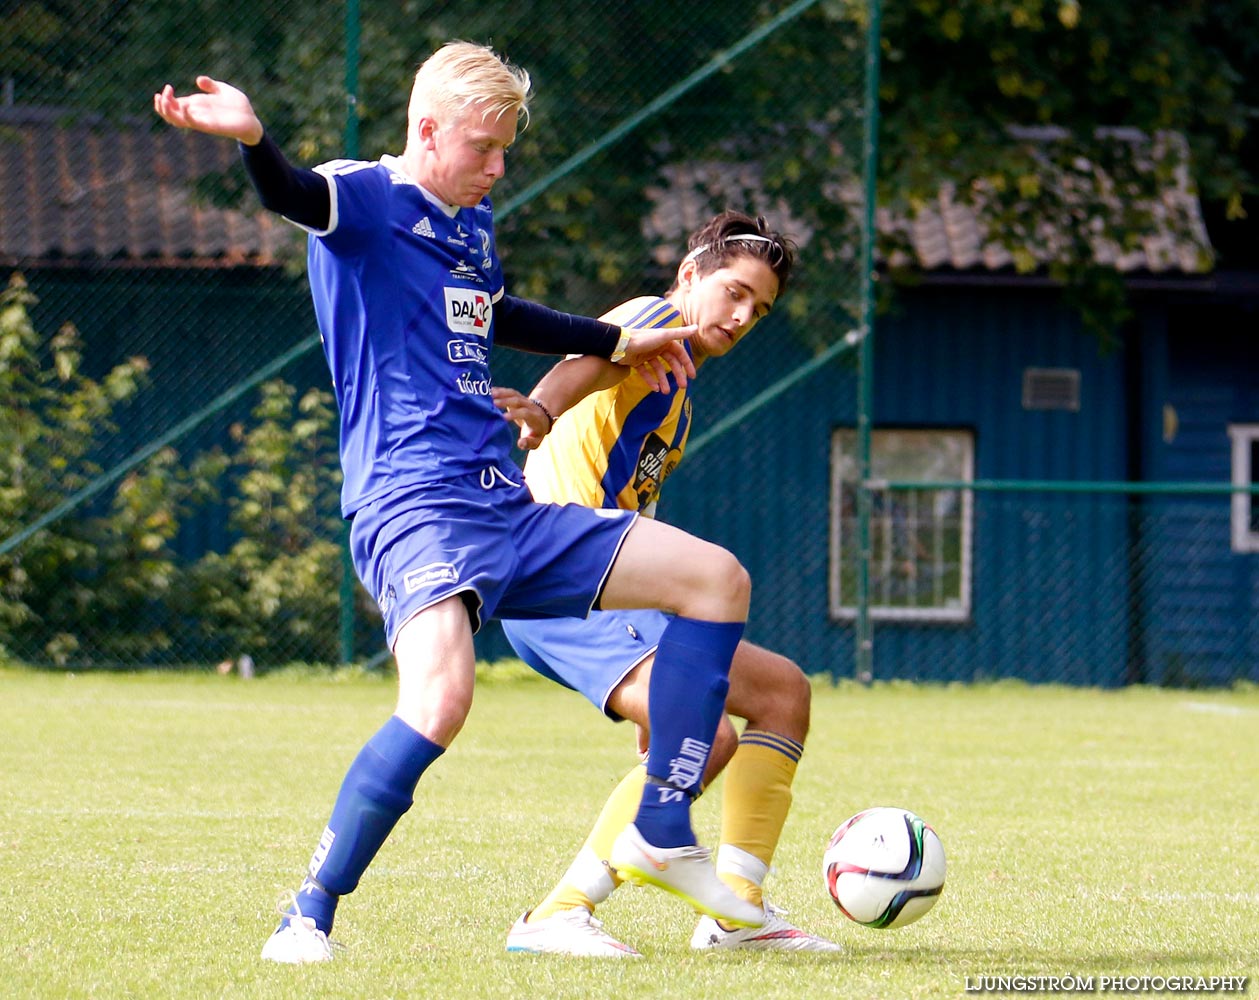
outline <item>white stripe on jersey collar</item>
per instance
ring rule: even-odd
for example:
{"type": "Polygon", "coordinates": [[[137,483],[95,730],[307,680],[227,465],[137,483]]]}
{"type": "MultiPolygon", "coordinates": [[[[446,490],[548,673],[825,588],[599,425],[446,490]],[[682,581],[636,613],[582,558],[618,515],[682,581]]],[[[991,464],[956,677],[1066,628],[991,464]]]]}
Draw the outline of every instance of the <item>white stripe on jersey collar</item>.
{"type": "MultiPolygon", "coordinates": [[[[727,238],[721,242],[726,243],[739,241],[752,242],[762,242],[776,244],[776,240],[757,234],[739,234],[727,238]]],[[[696,247],[683,258],[682,264],[694,259],[702,253],[711,249],[711,245],[707,244],[696,247]]]]}

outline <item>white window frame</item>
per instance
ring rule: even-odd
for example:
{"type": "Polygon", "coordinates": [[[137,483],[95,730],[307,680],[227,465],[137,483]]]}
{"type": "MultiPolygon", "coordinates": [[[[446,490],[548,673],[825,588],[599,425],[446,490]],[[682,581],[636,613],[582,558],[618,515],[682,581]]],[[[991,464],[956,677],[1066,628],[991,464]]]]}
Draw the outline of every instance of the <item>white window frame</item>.
{"type": "MultiPolygon", "coordinates": [[[[1259,439],[1259,424],[1237,424],[1228,426],[1228,433],[1232,443],[1231,452],[1232,486],[1252,486],[1259,482],[1259,468],[1254,467],[1251,458],[1259,439]]],[[[1231,497],[1231,547],[1234,552],[1245,553],[1259,553],[1259,531],[1251,527],[1252,513],[1259,497],[1250,493],[1234,492],[1231,497]]]]}
{"type": "MultiPolygon", "coordinates": [[[[871,480],[973,482],[975,434],[971,429],[955,428],[912,427],[900,429],[872,431],[871,480]],[[947,437],[954,442],[951,456],[941,452],[941,460],[931,468],[907,462],[904,448],[895,448],[897,442],[947,437]],[[902,454],[889,454],[889,448],[902,454]]],[[[953,488],[929,494],[952,500],[960,549],[957,560],[958,592],[931,606],[905,606],[897,604],[880,604],[879,567],[887,574],[893,565],[894,532],[891,517],[881,528],[877,517],[872,519],[872,576],[870,590],[870,616],[873,620],[923,622],[969,622],[972,606],[973,491],[953,488]]],[[[836,621],[856,618],[855,594],[843,594],[843,560],[845,528],[844,507],[845,484],[853,482],[844,472],[853,468],[855,456],[845,455],[845,442],[856,439],[853,428],[838,428],[832,435],[831,474],[831,526],[829,580],[829,612],[836,621]]],[[[881,495],[922,496],[926,491],[885,491],[881,495]]],[[[934,532],[929,525],[927,535],[938,540],[942,534],[938,517],[934,532]]],[[[942,554],[938,549],[935,554],[937,563],[942,554]]]]}

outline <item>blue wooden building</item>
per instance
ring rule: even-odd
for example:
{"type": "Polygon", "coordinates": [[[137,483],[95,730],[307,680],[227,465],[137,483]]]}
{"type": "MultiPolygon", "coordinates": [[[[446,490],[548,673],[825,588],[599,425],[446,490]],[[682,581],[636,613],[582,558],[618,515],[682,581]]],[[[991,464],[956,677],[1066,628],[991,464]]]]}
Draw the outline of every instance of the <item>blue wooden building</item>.
{"type": "MultiPolygon", "coordinates": [[[[910,221],[879,212],[880,235],[900,245],[883,263],[915,273],[914,285],[898,287],[874,329],[872,478],[892,482],[953,482],[952,488],[876,490],[872,499],[869,605],[874,623],[874,676],[948,681],[995,677],[1109,686],[1131,683],[1214,685],[1259,678],[1259,496],[1225,490],[1259,481],[1259,266],[1220,267],[1188,176],[1179,169],[1155,206],[1148,238],[1128,250],[1095,241],[1095,260],[1124,276],[1133,316],[1100,335],[1089,328],[1044,268],[1020,275],[1009,248],[986,241],[980,210],[959,202],[948,189],[910,221]]],[[[755,593],[748,637],[791,655],[809,671],[855,676],[857,366],[852,352],[811,370],[812,350],[775,314],[734,353],[699,374],[691,449],[664,489],[659,515],[735,550],[752,572],[755,593]],[[754,399],[764,404],[717,439],[705,435],[727,412],[754,399]]],[[[683,238],[667,224],[697,212],[690,189],[681,184],[657,196],[656,223],[667,245],[683,238]]],[[[1044,266],[1052,259],[1051,239],[1023,249],[1044,266]]],[[[491,634],[482,641],[488,655],[503,651],[491,634]]],[[[1115,141],[1142,144],[1145,136],[1124,132],[1115,141]]],[[[511,385],[513,362],[506,358],[501,377],[511,385]]],[[[1028,139],[1053,141],[1042,129],[1028,139]]]]}
{"type": "MultiPolygon", "coordinates": [[[[1026,481],[1036,488],[892,491],[875,496],[871,591],[875,677],[946,681],[996,677],[1109,686],[1128,683],[1217,684],[1259,677],[1259,522],[1254,496],[1188,491],[1190,484],[1254,483],[1259,476],[1259,314],[1247,289],[1147,287],[1134,293],[1138,316],[1115,344],[1103,344],[1047,282],[945,281],[900,294],[896,308],[877,323],[874,371],[874,477],[898,480],[1026,481]],[[1124,492],[1088,484],[1165,483],[1158,493],[1124,492]]],[[[756,581],[749,637],[794,656],[808,670],[853,677],[855,669],[851,563],[852,503],[841,481],[849,469],[857,374],[843,357],[794,385],[737,427],[704,445],[678,469],[665,490],[660,515],[734,549],[756,581]]],[[[699,374],[694,442],[732,405],[747,400],[809,360],[787,330],[767,322],[737,353],[699,374]]]]}

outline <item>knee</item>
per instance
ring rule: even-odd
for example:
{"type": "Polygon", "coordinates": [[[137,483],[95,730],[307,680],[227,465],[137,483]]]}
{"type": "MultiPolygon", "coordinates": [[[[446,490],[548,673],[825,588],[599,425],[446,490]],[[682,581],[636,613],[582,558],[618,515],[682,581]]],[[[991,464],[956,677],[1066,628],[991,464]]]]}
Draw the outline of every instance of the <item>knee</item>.
{"type": "Polygon", "coordinates": [[[734,713],[746,719],[750,728],[776,732],[803,743],[808,732],[811,709],[812,684],[796,663],[776,654],[769,654],[769,659],[759,661],[760,670],[739,674],[737,690],[729,705],[734,713]]]}
{"type": "Polygon", "coordinates": [[[766,699],[774,706],[770,711],[775,721],[770,727],[803,743],[809,727],[811,708],[812,687],[810,681],[797,664],[784,658],[782,669],[777,672],[777,681],[766,699]]]}
{"type": "Polygon", "coordinates": [[[705,548],[703,557],[690,560],[683,566],[682,576],[678,579],[674,603],[667,608],[684,617],[721,622],[737,622],[746,621],[750,604],[751,576],[734,555],[716,545],[705,548]]]}
{"type": "Polygon", "coordinates": [[[809,728],[811,711],[812,686],[808,676],[792,661],[784,686],[784,695],[786,702],[786,709],[799,736],[799,741],[803,742],[809,728]]]}
{"type": "Polygon", "coordinates": [[[740,601],[745,604],[750,603],[750,598],[752,587],[750,572],[732,554],[728,571],[728,584],[732,591],[732,598],[740,601]]]}
{"type": "Polygon", "coordinates": [[[437,686],[428,688],[413,686],[400,689],[395,714],[424,737],[443,747],[449,747],[462,728],[470,711],[472,698],[470,688],[437,686]]]}
{"type": "Polygon", "coordinates": [[[707,564],[709,586],[715,597],[735,614],[745,618],[750,604],[752,584],[749,572],[733,554],[723,549],[720,557],[707,564]]]}
{"type": "Polygon", "coordinates": [[[470,712],[473,698],[474,674],[458,670],[432,671],[415,671],[400,669],[396,715],[418,732],[430,740],[444,747],[448,747],[460,731],[470,712]]]}
{"type": "Polygon", "coordinates": [[[401,719],[426,738],[447,748],[463,726],[471,707],[475,677],[475,655],[466,608],[461,597],[456,596],[434,605],[412,618],[400,629],[393,645],[398,674],[398,696],[396,713],[401,719]]]}

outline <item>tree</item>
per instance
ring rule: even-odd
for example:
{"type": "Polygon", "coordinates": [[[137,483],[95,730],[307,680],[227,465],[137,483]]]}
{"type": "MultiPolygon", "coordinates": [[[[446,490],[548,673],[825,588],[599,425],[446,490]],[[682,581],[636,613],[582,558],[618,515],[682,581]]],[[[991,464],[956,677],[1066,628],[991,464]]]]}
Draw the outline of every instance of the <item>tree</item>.
{"type": "MultiPolygon", "coordinates": [[[[0,652],[62,664],[85,658],[136,659],[169,645],[169,635],[160,627],[116,630],[117,622],[146,622],[146,609],[161,602],[173,579],[174,565],[170,544],[176,533],[180,489],[171,473],[177,457],[167,450],[118,484],[108,516],[99,512],[58,520],[0,559],[0,652]]],[[[101,442],[116,429],[116,419],[143,384],[148,363],[137,357],[117,366],[98,382],[80,373],[82,347],[77,330],[67,323],[48,339],[41,336],[30,321],[29,308],[36,301],[20,275],[14,274],[0,296],[0,391],[5,417],[0,423],[0,537],[7,538],[48,511],[101,472],[91,457],[101,442]]]]}
{"type": "Polygon", "coordinates": [[[1000,186],[1014,190],[1042,171],[1031,150],[1010,131],[1010,125],[1062,127],[1072,154],[1103,164],[1110,158],[1106,127],[1126,126],[1150,136],[1172,131],[1186,138],[1197,184],[1205,197],[1239,206],[1244,197],[1255,192],[1258,164],[1244,160],[1246,138],[1255,128],[1259,56],[1259,10],[1253,3],[1168,0],[1162,2],[1081,4],[1076,0],[971,0],[959,3],[914,0],[886,5],[884,15],[882,177],[890,198],[926,194],[945,176],[965,187],[980,179],[1001,177],[1000,186]]]}
{"type": "MultiPolygon", "coordinates": [[[[1090,324],[1105,334],[1125,315],[1121,277],[1095,262],[1099,245],[1131,250],[1158,223],[1185,245],[1199,242],[1198,218],[1187,212],[1162,214],[1168,190],[1180,185],[1204,202],[1218,244],[1231,245],[1259,191],[1259,12],[1254,3],[1169,0],[1150,3],[1080,3],[1075,0],[913,0],[885,5],[883,49],[880,203],[909,215],[949,182],[962,199],[983,207],[992,238],[1009,249],[1020,272],[1041,268],[1069,285],[1090,324]]],[[[1220,263],[1202,255],[1201,271],[1220,263]]]]}
{"type": "MultiPolygon", "coordinates": [[[[1099,246],[1130,249],[1157,224],[1191,244],[1197,219],[1183,213],[1152,219],[1162,193],[1179,184],[1202,197],[1216,244],[1231,253],[1257,242],[1232,238],[1259,199],[1259,7],[1250,0],[1112,0],[884,0],[882,14],[879,205],[894,218],[910,220],[944,190],[979,209],[990,239],[1007,248],[1018,271],[1040,270],[1091,292],[1096,303],[1114,299],[1118,275],[1095,265],[1099,246]]],[[[866,0],[819,0],[790,23],[730,60],[728,67],[517,208],[501,225],[510,276],[517,291],[577,309],[597,308],[642,284],[644,234],[664,245],[678,234],[648,231],[652,192],[676,181],[679,165],[755,164],[765,204],[789,203],[815,244],[810,256],[837,270],[852,267],[860,210],[860,134],[866,0]]],[[[665,0],[530,5],[493,0],[478,4],[408,1],[362,8],[357,103],[359,154],[372,157],[400,149],[410,73],[423,56],[449,37],[483,39],[531,70],[536,80],[535,127],[522,133],[513,158],[528,166],[511,169],[497,196],[500,206],[547,169],[594,142],[678,81],[783,12],[787,5],[766,0],[725,0],[679,7],[665,0]]],[[[144,96],[166,81],[186,88],[198,70],[232,80],[254,95],[267,127],[300,162],[312,163],[344,152],[346,125],[345,3],[338,0],[247,6],[216,0],[171,5],[157,0],[97,0],[78,6],[43,0],[23,3],[0,50],[0,69],[18,82],[18,101],[53,100],[114,114],[144,115],[144,96]]],[[[880,257],[894,263],[906,242],[891,226],[880,234],[880,257]]],[[[698,193],[713,202],[757,192],[710,187],[698,193]]],[[[797,315],[809,308],[808,297],[792,297],[797,315]]],[[[242,197],[240,180],[221,189],[242,197]]]]}
{"type": "MultiPolygon", "coordinates": [[[[335,407],[329,391],[310,389],[299,397],[292,386],[280,380],[264,383],[249,423],[232,427],[235,449],[229,457],[214,453],[204,456],[194,468],[195,479],[220,480],[224,472],[233,541],[226,552],[210,552],[185,569],[175,587],[172,602],[176,613],[186,619],[202,656],[222,661],[247,654],[262,665],[291,661],[336,662],[338,655],[338,617],[341,562],[340,475],[337,460],[335,407]]],[[[356,587],[356,597],[363,619],[378,618],[367,592],[356,587]]]]}

